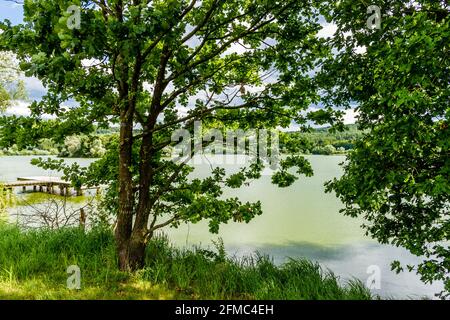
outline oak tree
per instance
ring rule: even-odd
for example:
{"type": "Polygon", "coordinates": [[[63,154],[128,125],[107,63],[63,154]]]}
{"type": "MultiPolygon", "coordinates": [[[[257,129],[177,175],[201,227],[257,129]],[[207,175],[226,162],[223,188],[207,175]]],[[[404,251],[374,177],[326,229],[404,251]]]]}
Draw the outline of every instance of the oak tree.
{"type": "MultiPolygon", "coordinates": [[[[177,129],[193,130],[194,121],[202,121],[205,128],[214,126],[247,129],[286,127],[294,121],[305,128],[314,122],[322,124],[337,121],[331,109],[308,113],[307,108],[320,99],[313,76],[323,58],[329,55],[329,50],[316,35],[321,28],[318,11],[313,0],[114,0],[70,1],[26,0],[24,4],[24,23],[15,26],[3,21],[0,49],[13,51],[19,58],[26,75],[38,77],[48,89],[46,97],[30,106],[34,116],[45,113],[57,116],[60,121],[82,128],[93,123],[101,127],[116,124],[120,127],[120,136],[110,146],[106,155],[87,169],[76,167],[65,168],[66,175],[77,183],[108,184],[109,207],[117,214],[116,239],[120,267],[123,271],[142,267],[146,244],[156,230],[168,226],[176,226],[183,222],[209,221],[210,231],[217,232],[220,224],[230,221],[248,222],[262,212],[260,203],[243,203],[236,198],[226,199],[222,197],[224,187],[240,188],[247,180],[260,177],[264,162],[258,160],[228,177],[223,169],[215,168],[206,179],[188,179],[192,169],[187,163],[174,162],[165,157],[167,148],[174,145],[172,134],[177,129]],[[62,107],[69,98],[79,104],[73,108],[62,107]]],[[[294,183],[297,174],[312,175],[310,164],[302,157],[294,156],[282,160],[272,182],[284,187],[294,183]],[[298,167],[294,173],[290,167],[298,167]]],[[[57,166],[61,163],[47,162],[47,166],[57,166]]]]}

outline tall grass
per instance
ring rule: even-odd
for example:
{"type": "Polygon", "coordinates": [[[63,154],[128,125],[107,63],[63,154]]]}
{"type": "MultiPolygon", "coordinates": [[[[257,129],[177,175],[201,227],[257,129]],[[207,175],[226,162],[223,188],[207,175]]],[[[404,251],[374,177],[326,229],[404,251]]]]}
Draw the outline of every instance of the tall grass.
{"type": "Polygon", "coordinates": [[[113,233],[103,230],[93,230],[86,233],[76,228],[53,231],[44,230],[23,232],[17,228],[2,224],[0,228],[0,298],[19,298],[100,299],[104,298],[115,299],[166,298],[199,299],[371,299],[370,292],[359,282],[353,281],[344,286],[340,285],[337,278],[331,273],[323,271],[319,265],[306,260],[290,260],[282,266],[277,266],[266,256],[256,255],[240,259],[232,259],[225,256],[223,246],[219,244],[217,252],[196,248],[189,250],[173,248],[165,238],[158,238],[150,243],[146,252],[145,268],[133,274],[119,272],[116,267],[117,263],[113,233]],[[75,292],[65,288],[67,277],[66,270],[69,265],[79,265],[82,276],[82,290],[75,292]]]}
{"type": "MultiPolygon", "coordinates": [[[[66,270],[69,265],[77,265],[89,276],[87,280],[97,281],[106,270],[113,270],[116,266],[116,261],[112,234],[108,232],[94,231],[84,234],[82,230],[77,228],[54,230],[35,230],[24,232],[15,227],[4,225],[0,227],[0,268],[10,270],[18,280],[24,280],[33,277],[42,277],[56,283],[60,282],[64,284],[67,278],[66,270]]],[[[0,279],[2,274],[0,270],[0,279]]]]}
{"type": "Polygon", "coordinates": [[[5,188],[4,184],[0,181],[0,224],[2,224],[6,223],[7,219],[7,208],[11,206],[15,203],[15,197],[12,191],[5,188]]]}

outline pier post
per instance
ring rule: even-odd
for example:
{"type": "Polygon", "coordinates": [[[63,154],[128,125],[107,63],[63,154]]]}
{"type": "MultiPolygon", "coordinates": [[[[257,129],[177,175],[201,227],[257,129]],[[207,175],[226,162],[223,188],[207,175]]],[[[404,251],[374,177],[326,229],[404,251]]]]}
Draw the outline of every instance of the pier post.
{"type": "Polygon", "coordinates": [[[80,221],[79,219],[80,227],[81,229],[85,230],[86,220],[86,216],[85,212],[83,208],[81,208],[80,211],[80,221]]]}
{"type": "Polygon", "coordinates": [[[65,195],[65,189],[63,185],[59,185],[60,191],[60,195],[63,196],[65,195]]]}

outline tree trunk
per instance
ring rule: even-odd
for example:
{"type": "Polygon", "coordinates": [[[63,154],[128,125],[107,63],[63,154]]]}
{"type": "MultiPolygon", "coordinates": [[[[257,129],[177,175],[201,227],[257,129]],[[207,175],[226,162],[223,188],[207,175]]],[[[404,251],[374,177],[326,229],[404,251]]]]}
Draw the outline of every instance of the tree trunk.
{"type": "Polygon", "coordinates": [[[148,220],[152,205],[152,202],[150,196],[150,188],[152,177],[151,155],[152,135],[147,135],[143,137],[140,153],[140,159],[139,170],[140,174],[139,185],[139,200],[137,204],[134,224],[128,250],[128,256],[130,267],[133,270],[141,268],[144,266],[146,242],[146,236],[148,228],[148,220]]]}
{"type": "Polygon", "coordinates": [[[116,229],[115,233],[119,264],[119,269],[123,271],[128,271],[133,269],[133,262],[131,264],[130,253],[135,252],[134,248],[130,248],[130,239],[132,230],[132,226],[134,202],[134,195],[131,169],[132,163],[132,142],[133,128],[132,115],[128,112],[121,114],[120,142],[119,159],[119,204],[116,229]]]}
{"type": "MultiPolygon", "coordinates": [[[[135,70],[131,85],[132,86],[123,91],[127,93],[123,95],[129,103],[127,108],[121,115],[120,145],[119,166],[119,208],[116,232],[116,238],[120,270],[131,271],[143,267],[144,263],[148,220],[152,205],[149,192],[152,178],[152,167],[151,163],[152,155],[152,146],[153,138],[152,134],[147,134],[143,137],[141,147],[139,169],[139,200],[136,208],[134,226],[133,225],[133,210],[135,206],[135,201],[133,187],[132,174],[129,169],[131,166],[133,138],[133,120],[136,102],[138,88],[139,72],[141,66],[140,59],[138,55],[135,70]],[[132,94],[128,94],[129,89],[131,89],[132,94]]],[[[162,95],[164,88],[167,84],[163,83],[165,69],[170,55],[166,46],[165,53],[161,59],[161,65],[159,70],[153,99],[152,100],[150,121],[149,126],[153,127],[155,125],[162,95]]],[[[128,72],[124,72],[125,78],[128,72]]],[[[124,88],[128,86],[124,83],[124,88]]]]}
{"type": "Polygon", "coordinates": [[[129,241],[127,246],[123,253],[124,259],[120,262],[126,267],[120,269],[123,271],[133,271],[144,268],[145,255],[145,251],[146,245],[144,236],[135,236],[133,235],[129,241]]]}

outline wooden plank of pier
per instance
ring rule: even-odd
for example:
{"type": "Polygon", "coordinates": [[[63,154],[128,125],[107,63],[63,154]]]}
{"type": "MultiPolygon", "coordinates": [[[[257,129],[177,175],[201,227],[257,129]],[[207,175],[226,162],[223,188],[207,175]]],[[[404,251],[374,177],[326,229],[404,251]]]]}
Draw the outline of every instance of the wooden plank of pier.
{"type": "Polygon", "coordinates": [[[37,183],[35,182],[42,183],[46,183],[64,185],[70,186],[72,184],[71,183],[61,179],[62,178],[56,177],[34,176],[31,176],[33,177],[18,177],[17,180],[19,182],[32,182],[37,183]]]}
{"type": "MultiPolygon", "coordinates": [[[[58,177],[33,176],[31,177],[20,177],[14,182],[4,183],[3,186],[6,189],[12,189],[18,187],[22,187],[25,192],[27,186],[32,186],[35,193],[39,187],[39,192],[43,192],[45,187],[48,194],[49,193],[54,193],[54,188],[59,187],[61,195],[69,195],[70,193],[71,183],[62,179],[58,177]]],[[[82,195],[81,189],[77,189],[76,192],[78,196],[82,195]]]]}
{"type": "MultiPolygon", "coordinates": [[[[58,177],[38,176],[33,176],[31,177],[20,177],[14,182],[10,182],[2,183],[1,186],[5,189],[10,189],[22,187],[25,192],[27,187],[33,187],[33,192],[44,192],[44,187],[47,193],[54,193],[54,188],[59,187],[60,191],[60,195],[70,195],[70,190],[72,187],[71,183],[62,179],[58,177]]],[[[100,191],[101,186],[97,186],[91,187],[84,186],[75,189],[77,196],[82,196],[84,190],[90,190],[92,189],[97,190],[97,195],[100,191]]]]}

